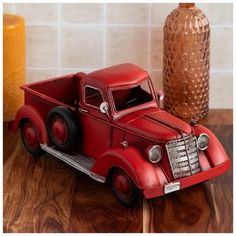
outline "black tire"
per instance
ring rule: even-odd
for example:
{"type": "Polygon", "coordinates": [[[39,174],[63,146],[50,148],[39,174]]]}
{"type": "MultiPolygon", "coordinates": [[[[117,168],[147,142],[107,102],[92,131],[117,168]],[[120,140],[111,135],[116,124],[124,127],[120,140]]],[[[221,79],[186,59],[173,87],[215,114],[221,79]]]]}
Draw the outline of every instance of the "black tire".
{"type": "Polygon", "coordinates": [[[132,180],[122,169],[116,168],[117,169],[113,169],[110,176],[110,182],[112,190],[113,193],[119,202],[124,206],[128,208],[134,207],[140,203],[143,196],[141,190],[136,186],[132,180]],[[118,191],[115,185],[115,179],[117,175],[122,175],[127,179],[131,192],[127,194],[125,194],[121,192],[118,191]]]}
{"type": "Polygon", "coordinates": [[[26,119],[22,121],[20,126],[22,142],[23,142],[25,148],[31,156],[36,157],[38,157],[44,154],[45,152],[40,147],[40,143],[39,134],[38,130],[33,122],[28,119],[26,119]],[[30,128],[33,133],[34,133],[35,137],[35,144],[33,145],[32,143],[27,140],[26,129],[30,128]]]}
{"type": "Polygon", "coordinates": [[[77,121],[74,114],[68,109],[64,107],[60,106],[53,109],[49,112],[47,119],[47,123],[46,123],[48,135],[52,144],[56,146],[59,150],[66,151],[70,151],[74,149],[75,148],[79,138],[79,130],[77,125],[77,121]],[[55,135],[54,135],[52,130],[53,126],[54,125],[56,120],[60,120],[60,121],[64,122],[67,135],[63,141],[59,142],[55,135]]]}

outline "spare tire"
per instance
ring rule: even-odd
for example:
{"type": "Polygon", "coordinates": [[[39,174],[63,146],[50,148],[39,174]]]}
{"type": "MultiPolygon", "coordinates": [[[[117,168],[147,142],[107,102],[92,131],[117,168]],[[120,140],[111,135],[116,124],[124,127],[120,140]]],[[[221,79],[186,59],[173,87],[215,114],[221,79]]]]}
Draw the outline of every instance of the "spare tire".
{"type": "Polygon", "coordinates": [[[66,151],[70,151],[74,149],[75,148],[79,138],[79,131],[76,118],[74,114],[72,111],[62,106],[52,109],[49,113],[47,119],[47,125],[46,123],[49,138],[53,145],[55,145],[59,150],[66,151]]]}

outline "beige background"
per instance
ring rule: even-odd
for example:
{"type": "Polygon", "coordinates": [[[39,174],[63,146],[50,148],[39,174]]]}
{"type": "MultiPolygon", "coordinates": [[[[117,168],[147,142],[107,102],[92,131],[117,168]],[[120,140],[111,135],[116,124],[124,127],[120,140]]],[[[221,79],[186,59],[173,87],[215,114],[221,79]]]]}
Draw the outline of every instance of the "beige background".
{"type": "MultiPolygon", "coordinates": [[[[4,13],[12,13],[24,16],[26,20],[27,46],[27,81],[32,82],[68,73],[72,73],[80,71],[89,72],[107,66],[119,63],[130,62],[135,63],[148,70],[156,86],[162,89],[162,67],[163,47],[162,43],[163,39],[162,29],[166,17],[178,4],[163,4],[159,3],[151,4],[39,4],[22,4],[4,4],[3,9],[4,13]]],[[[210,108],[233,108],[233,70],[233,4],[229,3],[225,4],[219,4],[205,3],[196,5],[208,16],[211,26],[211,70],[210,93],[210,108]]]]}

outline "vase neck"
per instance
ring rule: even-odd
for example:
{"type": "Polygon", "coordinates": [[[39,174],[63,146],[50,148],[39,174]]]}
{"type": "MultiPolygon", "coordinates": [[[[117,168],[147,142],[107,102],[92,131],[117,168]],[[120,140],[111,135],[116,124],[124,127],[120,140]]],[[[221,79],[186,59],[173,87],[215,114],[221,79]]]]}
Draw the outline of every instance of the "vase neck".
{"type": "Polygon", "coordinates": [[[195,7],[195,3],[179,3],[179,7],[184,8],[191,8],[195,7]]]}

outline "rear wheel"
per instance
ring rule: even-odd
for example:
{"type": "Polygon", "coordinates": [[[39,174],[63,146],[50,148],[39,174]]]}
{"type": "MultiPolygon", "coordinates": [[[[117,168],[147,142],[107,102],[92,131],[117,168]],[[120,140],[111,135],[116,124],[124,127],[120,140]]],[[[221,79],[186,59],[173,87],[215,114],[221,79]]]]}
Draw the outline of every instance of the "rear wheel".
{"type": "Polygon", "coordinates": [[[28,120],[23,121],[21,125],[21,135],[23,143],[27,151],[33,156],[39,156],[43,154],[44,154],[44,152],[40,147],[40,141],[38,132],[37,128],[32,121],[28,120]]]}
{"type": "Polygon", "coordinates": [[[142,194],[140,189],[136,187],[131,178],[122,170],[117,168],[118,169],[114,169],[111,174],[111,185],[113,193],[118,200],[121,204],[127,207],[132,207],[138,204],[142,198],[142,194]]]}
{"type": "Polygon", "coordinates": [[[57,107],[53,109],[49,112],[49,113],[47,121],[47,128],[48,134],[52,143],[60,150],[65,151],[69,151],[73,150],[78,142],[79,136],[78,128],[77,125],[77,121],[72,112],[68,109],[64,107],[57,107]]]}

